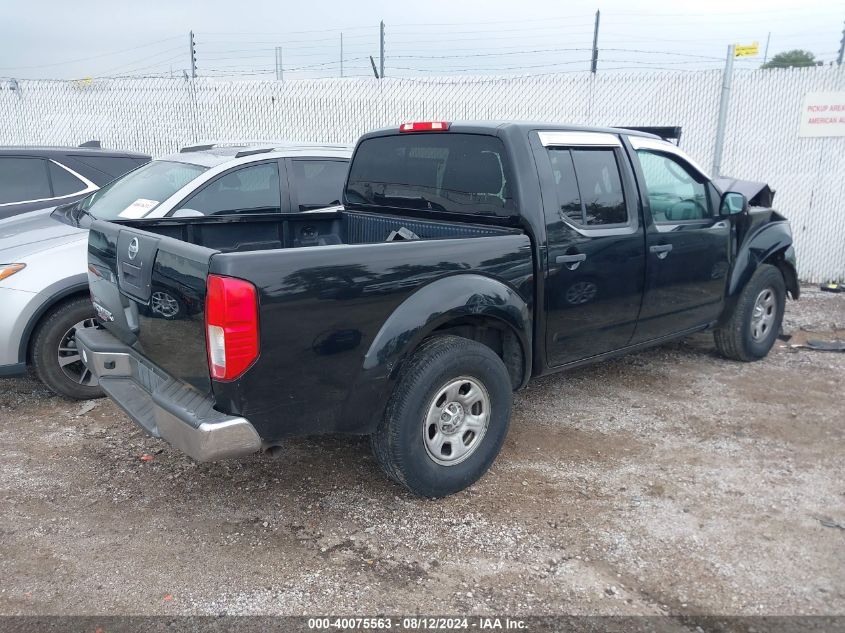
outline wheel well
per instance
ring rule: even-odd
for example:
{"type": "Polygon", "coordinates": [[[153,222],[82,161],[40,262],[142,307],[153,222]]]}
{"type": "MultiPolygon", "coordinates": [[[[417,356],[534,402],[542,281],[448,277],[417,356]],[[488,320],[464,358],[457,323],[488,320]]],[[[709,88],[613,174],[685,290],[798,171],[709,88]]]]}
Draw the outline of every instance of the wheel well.
{"type": "Polygon", "coordinates": [[[34,341],[34,334],[47,316],[51,312],[60,305],[81,298],[87,297],[89,291],[87,286],[61,292],[56,294],[43,304],[33,316],[24,332],[21,342],[19,355],[25,356],[27,364],[31,362],[32,345],[34,341]]]}
{"type": "Polygon", "coordinates": [[[458,336],[480,342],[494,351],[503,361],[511,378],[513,388],[517,389],[523,384],[525,376],[525,352],[518,336],[507,324],[493,318],[479,316],[477,317],[466,317],[453,320],[439,327],[431,333],[432,336],[446,334],[458,336]]]}
{"type": "Polygon", "coordinates": [[[800,290],[796,272],[791,263],[786,260],[785,254],[788,246],[771,254],[761,263],[773,265],[779,269],[783,277],[787,289],[792,299],[797,301],[800,290]]]}

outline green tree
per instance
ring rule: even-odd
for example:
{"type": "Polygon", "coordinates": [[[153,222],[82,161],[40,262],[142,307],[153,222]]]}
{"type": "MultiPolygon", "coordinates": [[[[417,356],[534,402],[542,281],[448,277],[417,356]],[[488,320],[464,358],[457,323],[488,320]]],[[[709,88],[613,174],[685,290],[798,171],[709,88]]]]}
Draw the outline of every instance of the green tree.
{"type": "Polygon", "coordinates": [[[822,65],[822,61],[817,61],[814,54],[808,51],[800,49],[795,49],[774,55],[769,61],[760,67],[767,69],[772,68],[800,67],[817,66],[822,65]]]}

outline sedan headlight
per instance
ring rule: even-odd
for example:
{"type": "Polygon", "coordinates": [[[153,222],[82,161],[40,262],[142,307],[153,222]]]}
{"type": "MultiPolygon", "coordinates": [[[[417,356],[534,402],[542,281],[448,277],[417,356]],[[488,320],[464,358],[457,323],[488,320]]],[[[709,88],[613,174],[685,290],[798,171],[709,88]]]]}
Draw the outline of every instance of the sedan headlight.
{"type": "Polygon", "coordinates": [[[6,279],[8,277],[25,268],[26,264],[20,263],[14,263],[10,264],[0,264],[0,280],[6,279]]]}

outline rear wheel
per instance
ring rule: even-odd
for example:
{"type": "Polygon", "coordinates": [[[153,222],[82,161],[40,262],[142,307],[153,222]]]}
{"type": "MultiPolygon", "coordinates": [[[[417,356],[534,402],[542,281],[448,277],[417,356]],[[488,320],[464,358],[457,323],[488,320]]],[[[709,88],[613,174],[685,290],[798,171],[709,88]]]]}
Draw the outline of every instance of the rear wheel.
{"type": "Polygon", "coordinates": [[[87,399],[101,397],[103,393],[96,379],[83,363],[74,337],[78,330],[91,327],[97,327],[94,311],[89,298],[79,297],[62,303],[51,309],[42,319],[34,335],[31,351],[32,361],[38,378],[49,388],[58,394],[75,399],[87,399]]]}
{"type": "Polygon", "coordinates": [[[459,491],[471,485],[485,473],[501,449],[509,426],[512,397],[511,379],[501,359],[489,348],[475,341],[455,336],[439,336],[428,340],[414,353],[401,375],[380,426],[371,437],[371,444],[377,460],[388,476],[417,495],[429,497],[442,497],[459,491]]]}
{"type": "Polygon", "coordinates": [[[763,264],[759,267],[741,292],[730,319],[713,333],[717,349],[725,357],[742,361],[754,361],[764,358],[771,349],[780,331],[785,305],[785,283],[781,273],[775,266],[763,264]]]}

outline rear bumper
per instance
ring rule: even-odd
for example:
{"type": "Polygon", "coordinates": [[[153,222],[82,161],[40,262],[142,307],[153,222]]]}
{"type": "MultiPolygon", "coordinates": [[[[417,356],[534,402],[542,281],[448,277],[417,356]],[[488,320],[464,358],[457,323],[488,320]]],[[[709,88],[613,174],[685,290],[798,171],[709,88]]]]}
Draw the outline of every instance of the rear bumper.
{"type": "Polygon", "coordinates": [[[198,461],[212,461],[254,453],[261,448],[261,438],[250,422],[244,418],[226,415],[215,410],[211,398],[188,385],[169,376],[104,330],[78,331],[77,340],[84,364],[99,378],[101,388],[140,426],[152,436],[161,438],[198,461]]]}

